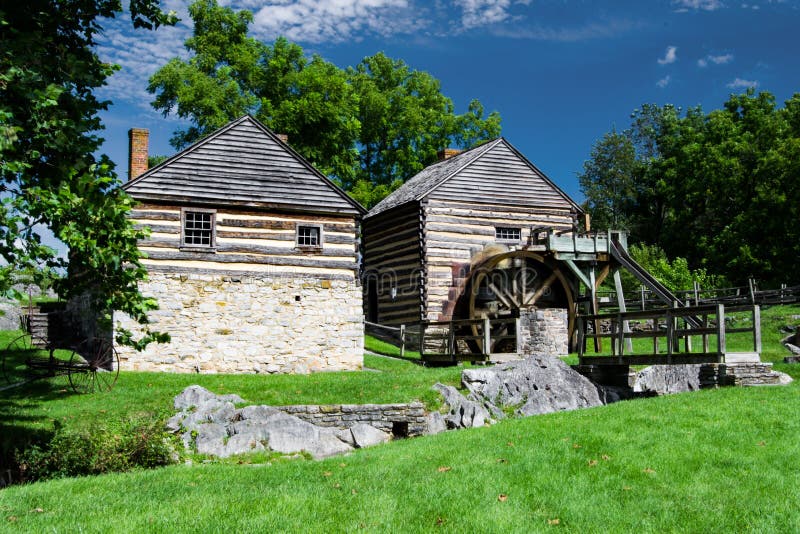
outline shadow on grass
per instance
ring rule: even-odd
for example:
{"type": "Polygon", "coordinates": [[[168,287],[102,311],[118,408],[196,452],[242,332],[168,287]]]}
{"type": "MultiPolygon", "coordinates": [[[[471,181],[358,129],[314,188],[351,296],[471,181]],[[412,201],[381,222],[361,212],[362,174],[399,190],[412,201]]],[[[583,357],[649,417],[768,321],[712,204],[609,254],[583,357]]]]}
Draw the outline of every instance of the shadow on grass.
{"type": "Polygon", "coordinates": [[[40,378],[21,386],[3,390],[0,394],[0,487],[20,481],[20,473],[16,458],[18,454],[32,446],[49,442],[54,433],[52,418],[46,415],[46,410],[40,410],[41,406],[50,401],[60,399],[77,394],[69,386],[65,377],[54,377],[52,378],[40,378]]]}

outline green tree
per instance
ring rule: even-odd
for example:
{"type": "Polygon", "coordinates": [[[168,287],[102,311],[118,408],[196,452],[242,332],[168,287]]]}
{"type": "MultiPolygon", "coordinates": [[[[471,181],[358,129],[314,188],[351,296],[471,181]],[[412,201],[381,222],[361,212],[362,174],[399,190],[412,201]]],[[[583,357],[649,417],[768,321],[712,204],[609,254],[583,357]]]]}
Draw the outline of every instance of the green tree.
{"type": "MultiPolygon", "coordinates": [[[[94,156],[103,140],[96,133],[103,128],[97,114],[109,104],[96,98],[94,91],[105,83],[116,67],[102,62],[95,52],[95,36],[102,30],[101,21],[122,11],[120,0],[80,0],[62,1],[32,0],[28,2],[5,2],[0,10],[0,253],[6,264],[0,269],[0,291],[11,294],[16,273],[42,269],[66,270],[70,275],[56,282],[59,294],[66,298],[89,292],[94,310],[102,315],[102,327],[110,327],[112,309],[125,312],[144,325],[147,321],[146,313],[157,305],[138,291],[138,282],[146,276],[136,244],[143,235],[126,217],[132,201],[118,186],[112,163],[106,156],[94,156]],[[39,227],[46,226],[69,248],[68,260],[57,258],[53,249],[42,244],[39,227]]],[[[174,15],[162,13],[157,0],[130,0],[130,8],[134,26],[152,29],[175,21],[174,15]]],[[[145,329],[144,337],[134,341],[129,331],[119,333],[125,341],[140,348],[153,339],[166,340],[167,335],[145,329]]]]}
{"type": "Polygon", "coordinates": [[[349,78],[359,98],[358,118],[361,126],[358,142],[361,149],[357,181],[376,186],[389,186],[397,180],[403,182],[436,160],[438,151],[449,146],[467,148],[500,135],[500,115],[495,111],[485,118],[483,106],[476,99],[471,102],[467,112],[462,115],[455,115],[452,101],[441,93],[441,83],[427,72],[413,70],[401,60],[393,59],[381,53],[365,58],[354,68],[348,68],[349,78]]]}
{"type": "Polygon", "coordinates": [[[252,13],[219,6],[216,0],[199,0],[188,8],[194,23],[194,34],[184,43],[191,56],[187,61],[175,58],[159,69],[151,78],[148,90],[156,95],[152,106],[166,115],[173,113],[192,122],[192,126],[176,132],[171,141],[175,148],[181,149],[243,114],[251,114],[274,131],[288,135],[292,146],[322,171],[344,183],[352,183],[357,159],[355,144],[359,126],[356,116],[357,98],[347,80],[345,73],[316,54],[308,59],[299,46],[279,37],[271,47],[247,35],[252,13]]]}
{"type": "MultiPolygon", "coordinates": [[[[800,206],[796,201],[800,188],[800,169],[797,162],[800,146],[800,96],[796,95],[780,109],[771,93],[750,91],[731,96],[721,109],[705,113],[699,107],[690,109],[684,114],[672,106],[645,106],[634,113],[631,128],[622,134],[634,145],[636,164],[630,166],[630,152],[615,153],[599,142],[586,168],[598,170],[584,174],[583,188],[588,198],[612,198],[629,222],[633,242],[659,245],[671,258],[684,257],[692,269],[706,268],[710,273],[724,275],[737,284],[752,276],[770,285],[796,280],[794,263],[800,255],[799,225],[794,223],[800,216],[800,206]],[[616,200],[618,191],[597,178],[621,168],[632,168],[633,185],[620,202],[616,200]]],[[[603,218],[596,202],[589,208],[603,218]]]]}
{"type": "Polygon", "coordinates": [[[634,145],[629,136],[612,130],[594,145],[589,160],[585,161],[583,171],[579,176],[579,181],[587,202],[587,207],[592,216],[592,226],[598,229],[612,229],[631,230],[633,212],[631,204],[635,201],[636,169],[637,164],[634,145]]]}
{"type": "Polygon", "coordinates": [[[173,113],[191,122],[191,126],[176,133],[172,141],[175,148],[181,148],[245,113],[252,114],[274,131],[288,134],[291,145],[323,172],[336,180],[358,200],[368,206],[373,205],[425,166],[435,161],[437,151],[448,146],[467,148],[500,135],[500,116],[495,112],[486,116],[480,102],[472,101],[464,114],[454,114],[452,101],[441,93],[440,82],[427,73],[410,69],[403,61],[392,59],[381,53],[366,58],[354,68],[343,70],[315,55],[308,59],[300,46],[280,37],[271,46],[246,35],[253,14],[219,6],[215,0],[199,0],[190,6],[190,13],[195,23],[194,35],[184,43],[191,56],[188,60],[173,59],[154,74],[147,89],[155,95],[153,106],[166,115],[173,113]]]}

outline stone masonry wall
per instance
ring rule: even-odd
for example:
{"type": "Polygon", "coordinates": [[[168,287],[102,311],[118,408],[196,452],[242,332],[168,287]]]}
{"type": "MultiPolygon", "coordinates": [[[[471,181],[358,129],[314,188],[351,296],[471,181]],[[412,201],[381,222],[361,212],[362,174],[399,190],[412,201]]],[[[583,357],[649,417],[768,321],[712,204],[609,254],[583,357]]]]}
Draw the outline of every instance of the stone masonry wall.
{"type": "MultiPolygon", "coordinates": [[[[173,341],[167,344],[150,344],[144,352],[137,352],[127,347],[118,347],[122,370],[214,373],[301,373],[360,369],[363,363],[363,321],[361,292],[355,281],[280,277],[238,277],[204,274],[178,274],[151,272],[148,281],[140,285],[143,295],[155,297],[159,301],[160,309],[150,314],[154,330],[169,332],[173,341]]],[[[137,326],[128,316],[116,314],[115,323],[135,331],[137,326]]]]}
{"type": "Polygon", "coordinates": [[[539,309],[533,308],[520,310],[520,325],[518,335],[518,353],[523,354],[542,354],[561,355],[568,354],[568,313],[566,309],[560,308],[545,308],[539,309]]]}
{"type": "Polygon", "coordinates": [[[364,423],[389,433],[393,433],[399,437],[410,437],[422,435],[426,429],[426,422],[424,405],[418,401],[410,404],[391,404],[379,405],[375,404],[355,405],[303,405],[281,406],[275,407],[283,412],[297,417],[318,426],[346,429],[358,423],[364,423]]]}

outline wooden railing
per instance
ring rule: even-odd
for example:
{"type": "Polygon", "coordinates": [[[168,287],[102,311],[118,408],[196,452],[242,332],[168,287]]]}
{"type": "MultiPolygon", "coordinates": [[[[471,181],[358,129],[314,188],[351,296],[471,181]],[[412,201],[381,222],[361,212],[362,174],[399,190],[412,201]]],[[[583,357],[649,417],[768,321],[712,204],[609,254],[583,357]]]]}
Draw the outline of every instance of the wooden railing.
{"type": "MultiPolygon", "coordinates": [[[[725,288],[702,288],[697,284],[693,289],[674,291],[675,294],[682,303],[695,306],[716,304],[735,305],[745,305],[750,304],[767,305],[790,304],[800,302],[800,285],[794,286],[782,284],[780,288],[765,290],[758,289],[754,281],[750,281],[749,285],[725,288]]],[[[626,310],[641,310],[664,307],[664,302],[645,287],[641,286],[635,297],[625,298],[626,310]]],[[[598,291],[599,305],[601,309],[618,309],[618,299],[615,291],[598,291]]]]}
{"type": "Polygon", "coordinates": [[[426,321],[421,323],[420,338],[420,352],[423,360],[442,363],[462,361],[479,361],[494,360],[516,354],[518,323],[519,319],[515,317],[488,319],[469,319],[446,321],[426,321]],[[514,352],[498,352],[492,349],[499,346],[514,346],[514,352]]]}
{"type": "Polygon", "coordinates": [[[733,356],[727,349],[727,335],[740,333],[750,333],[752,337],[752,354],[761,354],[760,309],[758,305],[740,306],[727,306],[718,304],[702,306],[581,316],[577,317],[578,355],[581,364],[648,364],[723,363],[727,356],[733,356]],[[745,312],[751,315],[750,326],[734,328],[728,325],[728,320],[734,312],[745,312]],[[611,354],[588,356],[586,351],[588,341],[593,340],[595,353],[601,353],[604,339],[609,340],[611,354]],[[639,339],[650,339],[653,343],[647,343],[648,350],[642,350],[643,343],[633,343],[639,339]],[[693,350],[692,343],[693,337],[700,342],[699,350],[693,350]],[[700,326],[690,326],[693,318],[700,326]]]}

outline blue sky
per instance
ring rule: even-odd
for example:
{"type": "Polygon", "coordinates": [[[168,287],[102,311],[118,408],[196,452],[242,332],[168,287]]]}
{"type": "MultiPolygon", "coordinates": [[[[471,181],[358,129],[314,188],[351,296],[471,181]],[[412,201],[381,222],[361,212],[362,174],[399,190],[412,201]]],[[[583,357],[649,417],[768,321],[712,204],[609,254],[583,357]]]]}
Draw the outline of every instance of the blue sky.
{"type": "MultiPolygon", "coordinates": [[[[673,104],[684,109],[701,104],[705,111],[720,107],[730,93],[739,93],[752,86],[773,93],[780,104],[800,89],[800,0],[768,1],[686,0],[597,2],[570,0],[232,0],[219,3],[256,14],[250,34],[268,42],[281,34],[342,67],[355,65],[364,57],[381,51],[441,80],[443,93],[453,99],[459,113],[475,97],[489,110],[498,110],[503,118],[503,135],[578,202],[582,199],[577,178],[594,142],[613,127],[628,127],[630,113],[644,103],[673,104]]],[[[150,154],[173,154],[168,139],[180,123],[176,116],[163,117],[149,107],[153,97],[146,92],[148,76],[172,57],[187,55],[182,43],[192,30],[185,0],[162,0],[162,5],[177,12],[184,19],[175,27],[152,32],[133,30],[127,17],[107,22],[100,47],[100,56],[123,67],[100,94],[115,103],[101,116],[106,127],[104,151],[117,163],[120,177],[127,177],[127,129],[145,127],[151,131],[150,154]]]]}

